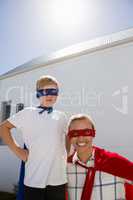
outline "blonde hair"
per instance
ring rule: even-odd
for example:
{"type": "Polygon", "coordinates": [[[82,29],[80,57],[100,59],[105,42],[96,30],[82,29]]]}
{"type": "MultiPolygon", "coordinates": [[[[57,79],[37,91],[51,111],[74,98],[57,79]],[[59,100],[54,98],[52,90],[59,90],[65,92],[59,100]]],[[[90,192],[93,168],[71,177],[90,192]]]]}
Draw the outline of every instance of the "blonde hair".
{"type": "Polygon", "coordinates": [[[45,86],[52,84],[56,85],[58,87],[59,84],[57,80],[53,77],[49,75],[46,75],[41,77],[37,80],[36,85],[36,90],[38,90],[44,87],[45,86]]]}
{"type": "Polygon", "coordinates": [[[95,125],[93,121],[89,115],[85,114],[74,114],[76,115],[72,115],[69,120],[68,125],[68,130],[69,130],[73,122],[82,120],[86,120],[90,122],[92,126],[92,129],[95,130],[95,125]]]}

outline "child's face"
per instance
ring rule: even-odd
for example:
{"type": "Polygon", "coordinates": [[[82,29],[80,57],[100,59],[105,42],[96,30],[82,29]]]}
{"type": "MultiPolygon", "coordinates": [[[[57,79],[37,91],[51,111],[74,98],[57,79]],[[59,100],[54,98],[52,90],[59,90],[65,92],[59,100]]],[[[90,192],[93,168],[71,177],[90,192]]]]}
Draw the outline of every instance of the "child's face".
{"type": "MultiPolygon", "coordinates": [[[[57,96],[49,95],[47,96],[42,96],[39,98],[40,102],[40,105],[43,106],[50,107],[54,105],[57,99],[57,96]]],[[[42,88],[39,89],[50,89],[50,88],[54,89],[58,89],[57,85],[55,84],[52,84],[45,86],[42,88]]]]}
{"type": "MultiPolygon", "coordinates": [[[[83,152],[87,151],[92,147],[92,143],[93,137],[91,136],[79,136],[77,137],[72,137],[70,141],[70,142],[78,152],[83,152]]],[[[73,122],[72,123],[70,127],[70,131],[72,130],[87,129],[92,129],[92,125],[88,120],[84,119],[82,120],[77,120],[73,122]]]]}

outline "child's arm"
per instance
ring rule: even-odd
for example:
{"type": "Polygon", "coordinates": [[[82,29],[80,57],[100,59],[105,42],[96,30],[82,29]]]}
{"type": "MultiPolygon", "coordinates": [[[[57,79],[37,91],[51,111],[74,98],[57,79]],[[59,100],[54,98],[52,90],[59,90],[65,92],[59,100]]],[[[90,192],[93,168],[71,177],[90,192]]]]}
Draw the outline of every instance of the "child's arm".
{"type": "Polygon", "coordinates": [[[4,122],[0,124],[0,136],[4,142],[4,143],[8,145],[9,147],[21,160],[26,161],[28,157],[28,151],[21,148],[16,144],[11,134],[11,129],[16,127],[7,120],[5,121],[4,122]]]}

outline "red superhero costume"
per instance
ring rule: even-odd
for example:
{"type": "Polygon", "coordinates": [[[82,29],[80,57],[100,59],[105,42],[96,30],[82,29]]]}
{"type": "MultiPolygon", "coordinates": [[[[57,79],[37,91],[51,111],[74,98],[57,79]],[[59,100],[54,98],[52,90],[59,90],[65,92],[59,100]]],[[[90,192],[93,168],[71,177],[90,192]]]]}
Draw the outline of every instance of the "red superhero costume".
{"type": "MultiPolygon", "coordinates": [[[[95,151],[95,156],[94,167],[92,167],[88,168],[88,172],[86,176],[86,181],[85,179],[84,187],[82,193],[81,200],[90,200],[92,192],[94,181],[96,171],[100,171],[105,172],[109,174],[123,178],[128,180],[133,181],[133,162],[132,162],[116,153],[113,153],[105,150],[98,147],[94,147],[95,151]]],[[[72,162],[72,161],[74,154],[68,158],[68,162],[72,162]]],[[[126,185],[126,191],[130,189],[130,193],[132,193],[132,189],[127,187],[130,185],[126,185]]],[[[127,198],[125,199],[130,200],[130,196],[128,196],[133,194],[129,194],[129,190],[127,196],[127,198]]],[[[76,164],[78,165],[82,165],[81,164],[77,162],[76,164]]],[[[132,198],[133,200],[133,195],[132,198]]],[[[82,167],[84,167],[83,165],[82,167]]],[[[133,188],[132,186],[129,187],[132,187],[133,188]]]]}

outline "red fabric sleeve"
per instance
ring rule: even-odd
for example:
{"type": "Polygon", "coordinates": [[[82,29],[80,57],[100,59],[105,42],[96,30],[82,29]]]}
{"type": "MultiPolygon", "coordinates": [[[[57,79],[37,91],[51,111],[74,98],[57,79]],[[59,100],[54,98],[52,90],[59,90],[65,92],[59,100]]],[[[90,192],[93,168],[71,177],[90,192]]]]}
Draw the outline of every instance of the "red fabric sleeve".
{"type": "Polygon", "coordinates": [[[132,162],[116,153],[112,153],[108,151],[103,150],[105,149],[96,148],[96,156],[95,163],[96,169],[104,172],[109,173],[115,176],[116,176],[133,181],[133,162],[132,162]]]}
{"type": "Polygon", "coordinates": [[[125,184],[125,190],[126,196],[126,200],[133,200],[133,185],[126,183],[125,184]]]}

